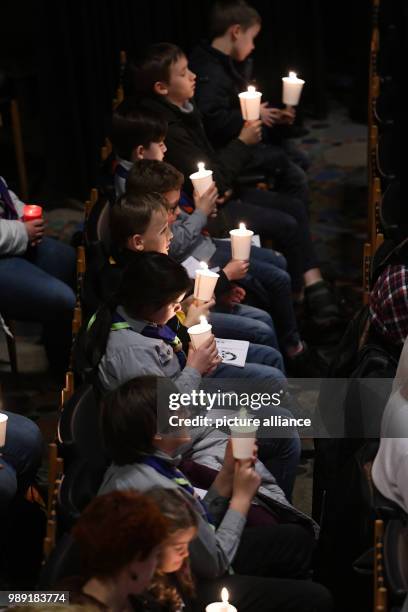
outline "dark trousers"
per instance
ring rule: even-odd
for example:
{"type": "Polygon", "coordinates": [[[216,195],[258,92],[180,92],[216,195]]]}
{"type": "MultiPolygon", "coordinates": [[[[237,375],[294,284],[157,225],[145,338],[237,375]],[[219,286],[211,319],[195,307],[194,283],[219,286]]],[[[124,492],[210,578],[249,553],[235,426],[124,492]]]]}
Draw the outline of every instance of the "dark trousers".
{"type": "Polygon", "coordinates": [[[233,575],[210,581],[199,581],[197,585],[197,598],[191,605],[187,605],[186,611],[202,612],[210,602],[221,601],[221,591],[224,586],[229,590],[229,602],[242,612],[331,612],[333,608],[330,593],[326,588],[310,581],[259,577],[243,575],[233,575]]]}

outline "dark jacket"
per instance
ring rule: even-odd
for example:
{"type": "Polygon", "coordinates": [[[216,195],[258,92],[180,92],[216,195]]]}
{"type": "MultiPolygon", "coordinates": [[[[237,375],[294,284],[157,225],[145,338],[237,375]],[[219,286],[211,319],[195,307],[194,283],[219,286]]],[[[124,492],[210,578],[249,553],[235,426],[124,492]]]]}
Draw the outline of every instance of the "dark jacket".
{"type": "Polygon", "coordinates": [[[246,91],[248,84],[249,71],[244,75],[244,68],[248,67],[248,61],[239,66],[231,57],[213,48],[210,44],[203,42],[194,49],[189,59],[189,65],[197,76],[195,97],[196,103],[203,117],[204,126],[209,139],[215,148],[222,147],[231,140],[237,137],[243,126],[243,122],[238,95],[241,91],[246,91]]]}
{"type": "Polygon", "coordinates": [[[193,102],[189,107],[192,112],[184,112],[178,107],[168,102],[164,97],[153,96],[142,99],[141,106],[151,109],[162,114],[168,123],[168,131],[166,139],[167,152],[165,159],[185,175],[185,189],[190,195],[192,191],[192,185],[189,179],[189,175],[197,171],[197,162],[205,162],[207,168],[211,169],[220,194],[224,193],[233,186],[234,182],[245,169],[252,156],[250,147],[237,139],[231,141],[222,149],[215,152],[206,135],[200,114],[193,102]]]}

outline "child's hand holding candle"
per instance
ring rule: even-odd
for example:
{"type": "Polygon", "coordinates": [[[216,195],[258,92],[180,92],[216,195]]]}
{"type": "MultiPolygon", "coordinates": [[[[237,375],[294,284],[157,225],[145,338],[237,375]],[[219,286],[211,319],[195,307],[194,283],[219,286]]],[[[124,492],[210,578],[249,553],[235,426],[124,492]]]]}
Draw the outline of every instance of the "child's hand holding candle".
{"type": "Polygon", "coordinates": [[[201,268],[196,271],[195,285],[194,288],[194,298],[200,301],[207,302],[211,300],[214,292],[215,287],[220,275],[208,269],[208,265],[204,262],[200,262],[201,268]]]}
{"type": "Polygon", "coordinates": [[[44,228],[43,211],[41,206],[35,205],[25,205],[23,209],[23,215],[22,219],[25,224],[29,242],[33,246],[34,246],[40,243],[44,233],[44,228]]]}
{"type": "Polygon", "coordinates": [[[257,91],[254,86],[248,86],[248,91],[239,93],[239,97],[241,108],[242,116],[245,121],[249,121],[258,120],[260,117],[260,108],[262,93],[257,91]]]}
{"type": "Polygon", "coordinates": [[[248,261],[250,256],[251,244],[253,233],[251,230],[247,230],[244,223],[239,223],[239,229],[235,229],[230,231],[231,240],[231,244],[232,258],[239,260],[248,261]]]}
{"type": "Polygon", "coordinates": [[[213,182],[213,177],[212,179],[213,171],[205,169],[205,164],[202,162],[198,162],[198,171],[190,175],[189,177],[193,184],[195,190],[199,196],[203,195],[209,188],[213,182]]]}
{"type": "Polygon", "coordinates": [[[38,220],[38,219],[42,219],[43,213],[42,207],[37,205],[24,205],[23,212],[23,222],[38,220]]]}
{"type": "Polygon", "coordinates": [[[228,590],[224,587],[221,592],[221,602],[217,602],[211,603],[206,606],[206,612],[237,612],[237,609],[233,605],[229,604],[229,595],[228,590]]]}
{"type": "Polygon", "coordinates": [[[303,86],[305,81],[301,79],[298,79],[296,73],[292,72],[289,72],[289,77],[282,77],[283,85],[283,103],[288,106],[298,106],[303,86]]]}

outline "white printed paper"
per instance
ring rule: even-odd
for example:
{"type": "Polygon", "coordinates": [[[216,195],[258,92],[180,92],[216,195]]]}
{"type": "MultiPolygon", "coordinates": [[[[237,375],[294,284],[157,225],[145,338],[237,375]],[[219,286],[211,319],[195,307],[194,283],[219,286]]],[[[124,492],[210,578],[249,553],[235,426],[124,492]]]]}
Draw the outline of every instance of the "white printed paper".
{"type": "MultiPolygon", "coordinates": [[[[201,268],[199,259],[198,261],[194,256],[190,256],[182,262],[183,267],[185,268],[188,274],[189,278],[194,280],[196,275],[196,271],[201,268]]],[[[220,269],[218,266],[217,267],[211,268],[210,269],[211,271],[215,273],[219,273],[220,269]]]]}
{"type": "Polygon", "coordinates": [[[244,367],[245,365],[249,346],[249,342],[245,341],[226,339],[222,339],[216,338],[217,349],[222,359],[222,363],[238,367],[244,367]]]}

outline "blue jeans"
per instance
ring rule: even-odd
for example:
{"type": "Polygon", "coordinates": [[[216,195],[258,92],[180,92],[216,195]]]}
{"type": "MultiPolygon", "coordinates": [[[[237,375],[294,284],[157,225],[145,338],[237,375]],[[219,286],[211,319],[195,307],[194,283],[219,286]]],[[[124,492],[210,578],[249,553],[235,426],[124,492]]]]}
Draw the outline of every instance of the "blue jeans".
{"type": "Polygon", "coordinates": [[[42,322],[44,330],[43,339],[51,369],[60,372],[67,368],[71,341],[71,329],[72,315],[76,300],[74,291],[76,262],[74,248],[50,238],[44,238],[36,248],[29,247],[24,256],[8,256],[0,257],[0,286],[8,289],[0,292],[0,312],[10,318],[23,321],[42,322]]]}
{"type": "Polygon", "coordinates": [[[267,345],[279,351],[278,343],[274,326],[271,316],[266,312],[258,308],[243,304],[237,304],[232,308],[231,313],[217,312],[213,310],[210,313],[210,321],[213,327],[213,332],[216,337],[240,340],[246,340],[252,343],[267,345]]]}
{"type": "Polygon", "coordinates": [[[24,493],[33,480],[37,470],[41,464],[43,441],[40,430],[34,422],[20,414],[5,412],[8,416],[5,447],[0,448],[0,490],[0,516],[4,515],[9,505],[17,493],[24,493]]]}
{"type": "MultiPolygon", "coordinates": [[[[263,286],[268,294],[272,317],[275,324],[280,348],[285,352],[288,347],[297,345],[300,339],[293,307],[290,275],[282,268],[283,258],[274,251],[269,249],[252,247],[251,251],[249,273],[240,283],[244,286],[251,283],[251,278],[256,278],[263,286]],[[279,267],[275,265],[278,261],[279,267]]],[[[211,260],[210,265],[224,267],[231,258],[231,246],[228,241],[216,240],[217,249],[211,260]]]]}

